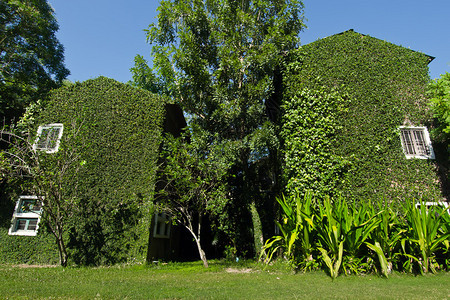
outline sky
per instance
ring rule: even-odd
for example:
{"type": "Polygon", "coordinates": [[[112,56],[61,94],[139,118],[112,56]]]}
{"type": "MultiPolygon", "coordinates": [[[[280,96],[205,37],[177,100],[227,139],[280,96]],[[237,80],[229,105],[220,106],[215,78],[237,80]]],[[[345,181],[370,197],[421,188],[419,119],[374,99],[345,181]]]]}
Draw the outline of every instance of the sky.
{"type": "MultiPolygon", "coordinates": [[[[61,0],[48,0],[54,9],[60,29],[57,33],[58,38],[65,48],[65,65],[72,72],[68,79],[74,82],[104,76],[123,82],[129,81],[132,77],[130,69],[134,64],[134,58],[138,53],[151,63],[151,47],[146,41],[145,29],[152,23],[157,22],[157,10],[160,0],[79,0],[75,1],[61,0]]],[[[331,35],[351,29],[361,33],[424,53],[435,58],[429,65],[431,79],[435,79],[446,72],[450,72],[450,32],[448,22],[450,7],[449,0],[336,0],[303,0],[307,28],[300,34],[301,44],[303,45],[331,35]]]]}

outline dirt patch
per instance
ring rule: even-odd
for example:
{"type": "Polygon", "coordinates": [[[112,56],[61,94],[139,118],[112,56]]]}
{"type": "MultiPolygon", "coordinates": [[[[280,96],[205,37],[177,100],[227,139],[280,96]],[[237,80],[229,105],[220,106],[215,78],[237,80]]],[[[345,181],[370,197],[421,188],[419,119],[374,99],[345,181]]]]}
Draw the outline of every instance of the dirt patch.
{"type": "Polygon", "coordinates": [[[56,265],[40,265],[24,264],[19,264],[17,265],[10,265],[11,267],[20,268],[53,268],[58,266],[56,265]]]}
{"type": "Polygon", "coordinates": [[[224,270],[229,273],[249,273],[253,272],[253,270],[248,268],[244,269],[228,268],[224,270]]]}

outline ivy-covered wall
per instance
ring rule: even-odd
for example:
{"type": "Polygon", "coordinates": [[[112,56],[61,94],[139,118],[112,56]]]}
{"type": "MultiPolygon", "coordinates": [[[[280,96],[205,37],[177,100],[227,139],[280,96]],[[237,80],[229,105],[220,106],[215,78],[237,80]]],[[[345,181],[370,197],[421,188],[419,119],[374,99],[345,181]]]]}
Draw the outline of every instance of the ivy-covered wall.
{"type": "MultiPolygon", "coordinates": [[[[434,161],[418,159],[406,159],[401,146],[398,127],[402,125],[431,126],[432,117],[425,92],[428,81],[428,64],[431,58],[427,55],[368,36],[350,30],[346,32],[322,39],[304,46],[296,52],[290,54],[285,76],[286,91],[283,102],[287,103],[294,97],[303,97],[305,101],[317,98],[317,95],[305,95],[305,90],[326,91],[331,94],[336,91],[346,99],[344,108],[330,112],[326,108],[318,106],[309,110],[306,104],[298,107],[302,114],[301,118],[307,122],[313,131],[326,129],[333,134],[332,145],[326,144],[327,148],[319,150],[323,152],[330,151],[327,161],[323,161],[324,155],[317,157],[317,161],[306,160],[295,168],[316,168],[317,172],[332,175],[328,180],[331,186],[348,198],[360,200],[378,199],[399,200],[422,197],[426,200],[441,199],[440,185],[434,161]],[[330,166],[344,166],[333,174],[329,171],[330,166]],[[335,130],[330,130],[329,124],[335,124],[335,130]],[[321,113],[333,120],[326,119],[321,113]]],[[[317,145],[316,136],[304,137],[313,146],[317,145]]],[[[308,183],[310,188],[316,186],[312,177],[308,183]]],[[[326,186],[323,176],[319,185],[326,186]]],[[[328,100],[330,96],[321,96],[328,100]]]]}
{"type": "MultiPolygon", "coordinates": [[[[21,236],[9,236],[8,233],[10,226],[15,203],[6,198],[0,200],[0,263],[23,264],[54,264],[58,263],[58,254],[55,242],[53,237],[45,232],[35,237],[21,236]]],[[[2,183],[1,188],[7,188],[2,183]]],[[[18,200],[13,197],[13,200],[18,200]]]]}
{"type": "MultiPolygon", "coordinates": [[[[76,163],[71,166],[73,174],[63,188],[65,197],[73,202],[70,220],[66,225],[68,246],[70,255],[69,260],[73,263],[90,265],[109,264],[134,260],[145,260],[148,243],[152,209],[152,200],[158,148],[160,143],[164,118],[165,102],[162,98],[151,93],[104,77],[95,79],[63,87],[52,92],[36,122],[36,126],[41,124],[64,123],[64,130],[59,151],[75,151],[76,163]]],[[[32,240],[34,237],[24,237],[23,240],[32,240]]]]}

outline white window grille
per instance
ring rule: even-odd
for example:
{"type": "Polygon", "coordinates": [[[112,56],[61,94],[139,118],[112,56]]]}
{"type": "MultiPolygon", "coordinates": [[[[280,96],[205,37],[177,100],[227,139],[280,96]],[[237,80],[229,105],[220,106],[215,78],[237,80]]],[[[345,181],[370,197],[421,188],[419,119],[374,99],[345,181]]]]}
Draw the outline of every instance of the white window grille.
{"type": "Polygon", "coordinates": [[[34,236],[36,236],[42,210],[42,206],[39,201],[37,196],[20,196],[17,202],[14,210],[10,228],[8,232],[9,235],[34,236]]]}
{"type": "Polygon", "coordinates": [[[400,126],[400,135],[403,151],[407,159],[413,158],[428,159],[435,159],[435,155],[432,146],[428,131],[426,127],[412,127],[400,126]]]}
{"type": "Polygon", "coordinates": [[[153,237],[158,238],[168,238],[170,237],[171,223],[169,215],[165,213],[155,213],[153,236],[153,237]]]}
{"type": "Polygon", "coordinates": [[[33,150],[39,150],[44,151],[48,153],[54,153],[58,151],[59,146],[60,142],[63,132],[63,124],[57,123],[44,125],[39,126],[36,140],[33,146],[33,150]]]}

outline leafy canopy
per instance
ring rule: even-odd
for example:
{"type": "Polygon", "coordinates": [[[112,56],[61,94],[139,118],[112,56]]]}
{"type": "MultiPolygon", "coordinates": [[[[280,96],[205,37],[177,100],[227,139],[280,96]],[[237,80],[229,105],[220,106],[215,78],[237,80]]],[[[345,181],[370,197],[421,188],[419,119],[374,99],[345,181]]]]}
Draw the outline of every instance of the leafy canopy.
{"type": "MultiPolygon", "coordinates": [[[[178,102],[189,115],[191,125],[210,133],[203,135],[212,139],[209,144],[214,145],[226,143],[234,174],[238,174],[242,180],[230,181],[230,198],[238,200],[241,207],[251,202],[255,194],[256,178],[250,171],[251,165],[277,147],[277,140],[273,126],[268,120],[265,104],[274,94],[274,73],[281,64],[284,53],[297,47],[299,43],[299,33],[303,27],[303,3],[297,0],[262,0],[256,1],[214,0],[193,0],[185,1],[165,0],[160,2],[158,22],[149,26],[146,37],[152,45],[153,64],[169,95],[178,102]]],[[[231,209],[231,213],[236,213],[237,209],[231,209]]]]}
{"type": "Polygon", "coordinates": [[[58,29],[58,25],[54,16],[54,12],[47,0],[1,0],[0,5],[0,113],[5,116],[8,123],[11,119],[20,116],[26,105],[33,102],[51,89],[57,87],[67,76],[69,72],[64,65],[63,47],[56,38],[55,33],[58,29]]]}
{"type": "Polygon", "coordinates": [[[430,100],[434,116],[437,120],[438,126],[434,132],[435,134],[440,140],[447,141],[447,143],[450,138],[450,73],[441,74],[441,78],[431,82],[428,87],[428,94],[431,98],[430,100]]]}

